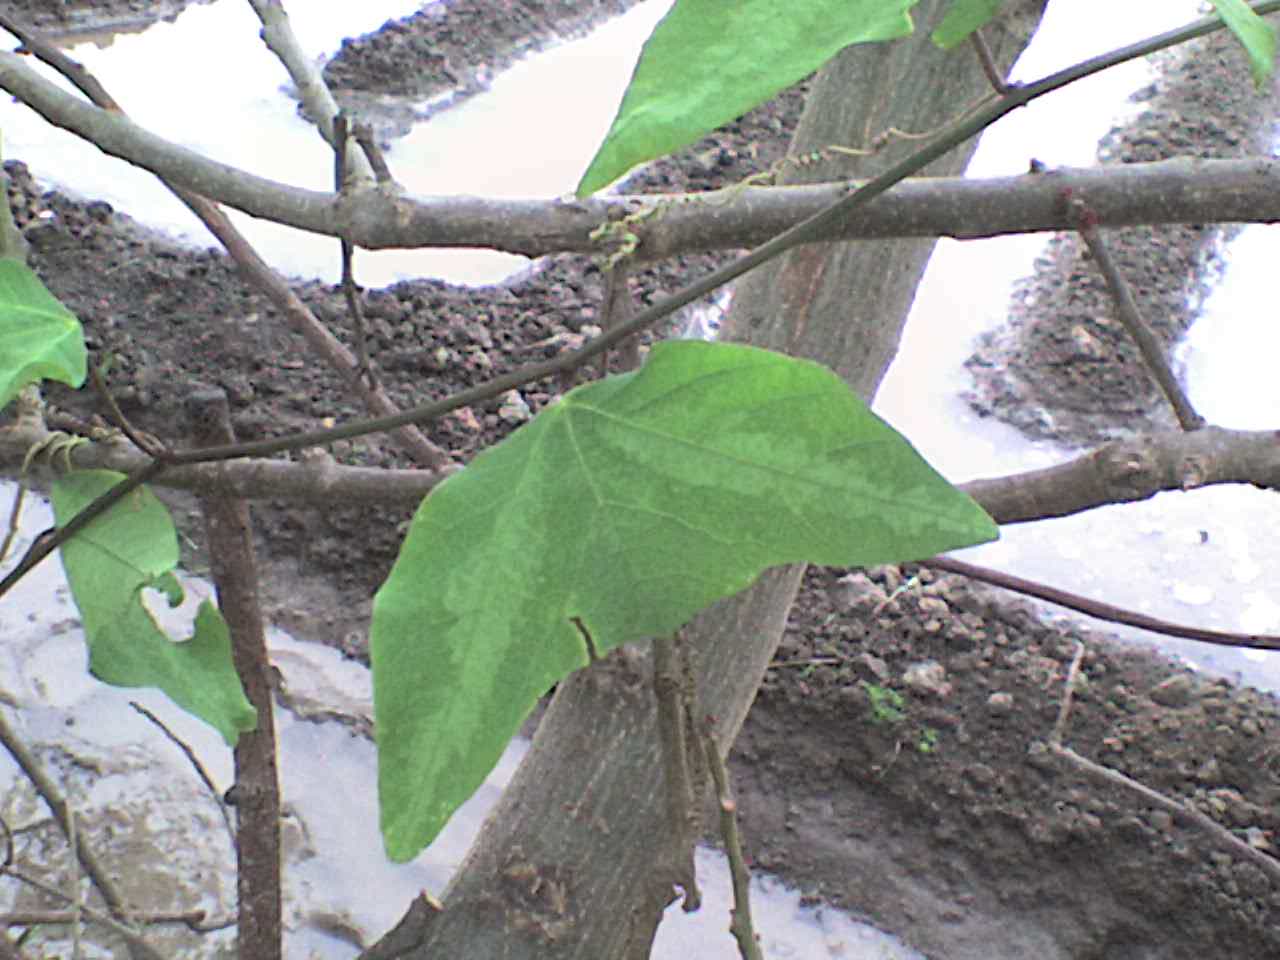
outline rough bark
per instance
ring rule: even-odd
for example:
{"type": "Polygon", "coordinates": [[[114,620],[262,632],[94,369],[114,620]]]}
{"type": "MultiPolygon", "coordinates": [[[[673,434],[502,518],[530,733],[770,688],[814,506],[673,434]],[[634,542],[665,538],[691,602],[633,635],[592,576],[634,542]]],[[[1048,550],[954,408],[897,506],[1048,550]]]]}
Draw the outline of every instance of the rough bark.
{"type": "MultiPolygon", "coordinates": [[[[447,893],[445,905],[407,956],[417,958],[645,958],[660,908],[673,897],[670,879],[655,869],[668,828],[655,729],[655,709],[644,651],[611,657],[561,685],[524,762],[447,893]]],[[[818,245],[801,248],[742,283],[728,326],[732,338],[812,358],[833,367],[864,397],[871,397],[894,354],[915,290],[935,243],[915,240],[818,245]]],[[[979,63],[968,46],[943,54],[927,38],[945,3],[926,0],[915,9],[916,35],[897,43],[851,48],[824,69],[815,83],[792,152],[803,153],[832,144],[858,147],[890,127],[915,133],[939,128],[990,90],[979,63]]],[[[701,704],[714,719],[722,752],[728,752],[782,632],[803,568],[793,567],[768,571],[752,588],[700,614],[687,631],[698,657],[701,704]]],[[[986,36],[1000,69],[1006,72],[1038,22],[1043,0],[1016,2],[986,36]]],[[[877,171],[912,148],[911,141],[892,141],[876,156],[847,159],[838,169],[805,170],[805,176],[863,176],[877,171]]],[[[962,172],[973,146],[938,161],[932,174],[962,172]]]]}

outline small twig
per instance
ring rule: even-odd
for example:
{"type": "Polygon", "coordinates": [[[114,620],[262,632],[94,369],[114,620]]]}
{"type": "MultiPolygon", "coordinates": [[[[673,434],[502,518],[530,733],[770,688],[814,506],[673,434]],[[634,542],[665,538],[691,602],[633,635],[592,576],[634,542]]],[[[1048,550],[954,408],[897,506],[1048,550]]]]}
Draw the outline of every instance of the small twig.
{"type": "Polygon", "coordinates": [[[750,872],[742,848],[737,819],[737,808],[730,787],[726,768],[709,723],[700,738],[701,752],[715,787],[719,811],[719,823],[731,873],[734,902],[730,931],[736,940],[743,960],[764,960],[753,926],[750,902],[750,872]]]}
{"type": "Polygon", "coordinates": [[[1280,862],[1248,844],[1189,803],[1179,802],[1115,770],[1092,761],[1066,746],[1049,744],[1052,752],[1097,780],[1135,792],[1149,802],[1168,811],[1177,819],[1197,826],[1222,847],[1256,865],[1270,877],[1273,884],[1280,885],[1280,862]]]}
{"type": "MultiPolygon", "coordinates": [[[[238,789],[236,850],[238,879],[239,945],[242,955],[257,960],[281,960],[283,927],[281,881],[280,801],[270,664],[267,657],[264,620],[260,604],[251,518],[247,502],[236,498],[206,497],[201,499],[212,573],[221,610],[231,637],[233,662],[247,698],[257,712],[256,729],[239,734],[234,750],[236,785],[238,789]]],[[[187,408],[193,439],[198,446],[234,442],[225,390],[200,390],[188,397],[187,408]]]]}
{"type": "MultiPolygon", "coordinates": [[[[84,919],[111,929],[124,938],[136,955],[155,960],[162,960],[159,955],[141,936],[137,931],[116,919],[86,905],[81,912],[84,919]]],[[[203,932],[203,925],[193,922],[193,918],[203,917],[205,911],[196,909],[183,914],[177,913],[170,916],[164,913],[144,911],[138,914],[140,922],[149,923],[182,922],[195,932],[203,932]]],[[[16,868],[11,867],[3,871],[4,875],[10,876],[33,889],[64,902],[68,901],[67,895],[57,888],[16,868]]],[[[17,917],[33,916],[32,922],[43,922],[37,919],[43,911],[23,912],[19,914],[0,914],[0,925],[6,922],[23,923],[22,919],[7,920],[10,916],[17,917]]],[[[47,922],[60,923],[69,922],[70,911],[52,912],[54,918],[47,922]]],[[[211,930],[224,928],[231,924],[223,924],[218,927],[207,927],[211,930]]]]}
{"type": "Polygon", "coordinates": [[[658,730],[664,767],[668,820],[671,836],[666,853],[667,863],[673,874],[673,882],[683,890],[683,909],[690,913],[700,907],[701,895],[697,886],[694,859],[694,838],[689,828],[691,820],[690,808],[701,799],[693,796],[689,762],[691,744],[687,740],[679,668],[676,652],[677,638],[659,637],[653,640],[653,684],[657,705],[658,730]]]}
{"type": "MultiPolygon", "coordinates": [[[[298,91],[306,115],[316,126],[322,137],[332,145],[335,140],[333,126],[339,108],[314,58],[303,51],[292,29],[290,20],[280,0],[248,0],[263,26],[260,36],[266,46],[283,64],[298,91]]],[[[365,159],[352,149],[347,164],[358,179],[367,179],[370,171],[363,168],[365,159]]]]}
{"type": "Polygon", "coordinates": [[[53,68],[67,79],[93,103],[101,108],[123,113],[119,106],[96,78],[79,63],[66,55],[60,48],[46,40],[42,34],[8,14],[0,13],[0,26],[22,41],[24,51],[32,53],[40,60],[53,68]]]}
{"type": "Polygon", "coordinates": [[[378,183],[383,184],[395,182],[382,151],[374,139],[371,125],[367,122],[355,123],[352,129],[352,135],[366,157],[378,183]]]}
{"type": "Polygon", "coordinates": [[[702,803],[707,794],[708,786],[708,762],[700,746],[701,730],[699,716],[701,712],[698,705],[697,672],[692,645],[678,632],[675,637],[677,662],[679,670],[681,710],[685,732],[689,764],[691,801],[687,810],[688,826],[691,848],[702,832],[702,803]]]}
{"type": "Polygon", "coordinates": [[[90,364],[90,376],[93,387],[107,407],[113,423],[136,447],[155,460],[164,462],[170,458],[171,452],[167,446],[137,430],[123,413],[103,377],[99,364],[90,364]]]}
{"type": "MultiPolygon", "coordinates": [[[[73,855],[70,865],[70,884],[71,893],[69,899],[71,906],[70,912],[72,933],[72,960],[80,960],[82,949],[83,902],[79,861],[73,855]]],[[[67,804],[67,837],[70,847],[74,850],[77,843],[77,822],[74,808],[68,799],[67,804]]]]}
{"type": "Polygon", "coordinates": [[[1137,346],[1144,361],[1173,410],[1183,430],[1190,431],[1202,428],[1206,422],[1195,410],[1173,373],[1161,344],[1140,312],[1130,289],[1109,251],[1097,227],[1097,216],[1079,199],[1069,199],[1068,204],[1078,223],[1078,230],[1103,275],[1116,306],[1118,317],[1137,346]]]}
{"type": "MultiPolygon", "coordinates": [[[[21,390],[15,400],[16,424],[9,429],[20,428],[33,429],[46,435],[48,429],[45,414],[45,404],[38,384],[31,384],[21,390]]],[[[9,516],[7,532],[0,546],[0,564],[4,563],[20,531],[21,514],[27,488],[27,472],[25,468],[18,477],[16,490],[9,516]]],[[[0,181],[0,189],[4,185],[0,181]]]]}
{"type": "Polygon", "coordinates": [[[768,664],[768,669],[799,668],[828,665],[839,665],[850,662],[850,658],[833,656],[823,656],[819,657],[802,658],[791,660],[773,661],[768,664]]]}
{"type": "MultiPolygon", "coordinates": [[[[607,270],[604,281],[603,306],[600,327],[606,332],[627,322],[635,312],[629,286],[630,264],[624,259],[617,262],[607,270]]],[[[619,350],[619,360],[622,370],[633,370],[640,365],[639,334],[621,343],[619,350]]],[[[608,351],[604,351],[599,361],[601,377],[609,375],[608,351]]]]}
{"type": "MultiPolygon", "coordinates": [[[[353,268],[354,246],[345,235],[340,238],[343,294],[352,320],[353,330],[357,346],[358,366],[354,373],[357,380],[364,380],[371,388],[377,385],[369,354],[367,331],[358,289],[354,281],[353,268]]],[[[347,187],[347,147],[349,138],[348,117],[346,111],[340,111],[333,121],[333,136],[335,192],[341,193],[347,187]]]]}
{"type": "Polygon", "coordinates": [[[1077,640],[1075,644],[1076,649],[1064,683],[1063,694],[1057,719],[1050,737],[1050,743],[1056,746],[1062,744],[1073,698],[1076,683],[1085,650],[1083,642],[1077,640]]]}
{"type": "Polygon", "coordinates": [[[1058,717],[1050,736],[1048,746],[1053,753],[1096,780],[1134,792],[1148,801],[1170,812],[1174,817],[1197,826],[1218,844],[1256,864],[1276,882],[1280,884],[1280,862],[1249,845],[1189,803],[1178,801],[1114,769],[1104,766],[1077,753],[1063,743],[1065,728],[1084,651],[1084,644],[1077,640],[1075,653],[1064,683],[1064,689],[1058,717]]]}
{"type": "Polygon", "coordinates": [[[0,545],[0,564],[2,564],[12,548],[20,530],[21,513],[26,493],[26,485],[25,476],[18,479],[13,501],[9,514],[9,520],[5,536],[0,545]]]}
{"type": "Polygon", "coordinates": [[[995,63],[994,59],[980,29],[971,32],[970,38],[984,73],[996,93],[1003,96],[1009,92],[1009,88],[995,63]]]}
{"type": "Polygon", "coordinates": [[[223,801],[223,794],[218,789],[204,766],[189,745],[182,740],[156,715],[137,701],[130,701],[130,706],[152,723],[176,746],[181,750],[210,794],[218,808],[228,832],[233,848],[235,844],[235,829],[226,805],[223,801]]]}
{"type": "Polygon", "coordinates": [[[901,583],[881,601],[875,606],[871,612],[871,616],[877,616],[892,604],[898,597],[912,589],[919,584],[919,578],[913,575],[901,583]]]}
{"type": "Polygon", "coordinates": [[[435,896],[423,889],[412,901],[400,921],[374,945],[359,955],[358,960],[397,960],[410,955],[412,951],[426,940],[429,929],[443,911],[443,906],[435,896]]]}
{"type": "MultiPolygon", "coordinates": [[[[3,835],[5,848],[4,860],[0,865],[0,875],[10,872],[14,862],[15,849],[13,832],[4,817],[0,815],[0,831],[3,835]]],[[[23,960],[23,956],[19,948],[10,941],[4,925],[0,923],[0,960],[23,960]]]]}
{"type": "MultiPolygon", "coordinates": [[[[130,946],[136,956],[146,960],[162,960],[158,952],[128,927],[129,910],[122,896],[82,836],[76,836],[72,848],[73,853],[102,897],[112,915],[128,933],[130,946]]],[[[64,834],[70,841],[73,831],[68,819],[69,809],[59,790],[23,743],[16,736],[0,711],[0,742],[10,754],[40,795],[64,834]]],[[[17,875],[11,868],[7,872],[17,875]]]]}
{"type": "MultiPolygon", "coordinates": [[[[0,913],[0,926],[13,925],[69,924],[74,922],[76,914],[74,910],[26,910],[0,913]]],[[[181,923],[188,926],[203,922],[206,916],[206,911],[199,909],[187,911],[144,911],[131,914],[131,918],[137,923],[148,925],[167,923],[181,923]]],[[[86,918],[106,924],[110,922],[108,918],[102,915],[95,916],[91,908],[86,907],[83,914],[86,918]]]]}
{"type": "Polygon", "coordinates": [[[1007,589],[1080,612],[1094,618],[1136,627],[1158,633],[1223,646],[1268,650],[1280,650],[1280,635],[1230,633],[1193,627],[1159,619],[1022,578],[948,557],[937,556],[921,561],[921,565],[956,574],[1007,589]]]}

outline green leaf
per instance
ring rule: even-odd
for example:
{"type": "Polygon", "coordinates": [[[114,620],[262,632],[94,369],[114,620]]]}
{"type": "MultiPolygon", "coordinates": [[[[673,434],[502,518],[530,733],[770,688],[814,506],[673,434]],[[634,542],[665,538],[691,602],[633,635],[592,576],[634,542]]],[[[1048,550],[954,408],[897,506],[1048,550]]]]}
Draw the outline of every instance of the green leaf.
{"type": "Polygon", "coordinates": [[[672,633],[710,603],[745,589],[768,566],[804,561],[833,565],[864,565],[918,558],[996,537],[998,529],[973,501],[947,484],[902,437],[870,412],[834,373],[813,363],[743,346],[686,341],[656,344],[642,370],[581,387],[442,484],[420,505],[391,574],[375,597],[371,649],[378,736],[380,805],[384,843],[393,860],[409,860],[434,838],[453,811],[478,787],[538,698],[566,674],[588,663],[583,641],[572,621],[579,617],[601,654],[625,642],[672,633]]]}
{"type": "MultiPolygon", "coordinates": [[[[136,489],[61,547],[62,562],[82,619],[90,652],[90,671],[103,682],[121,687],[157,687],[183,709],[212,725],[232,747],[240,733],[256,727],[256,711],[245,697],[232,663],[229,632],[217,607],[205,600],[197,613],[194,636],[179,643],[165,635],[141,601],[142,589],[158,590],[171,606],[181,601],[181,587],[171,573],[178,560],[177,537],[168,511],[147,488],[136,489]]],[[[96,498],[126,478],[108,470],[74,472],[56,480],[51,494],[57,522],[60,528],[96,498]]]]}
{"type": "Polygon", "coordinates": [[[911,34],[912,24],[908,11],[917,0],[706,0],[678,0],[646,41],[635,71],[610,130],[578,186],[577,195],[582,198],[604,187],[635,165],[668,154],[742,114],[805,77],[845,47],[855,43],[887,40],[911,34]]]}
{"type": "Polygon", "coordinates": [[[35,273],[22,263],[9,259],[0,259],[0,408],[5,407],[24,386],[41,378],[54,379],[78,388],[86,377],[87,355],[80,323],[45,287],[35,273]]]}
{"type": "Polygon", "coordinates": [[[972,33],[992,19],[1003,4],[1004,0],[954,0],[943,20],[931,36],[932,41],[941,49],[950,49],[969,37],[972,33]]]}
{"type": "Polygon", "coordinates": [[[1244,0],[1211,0],[1212,4],[1223,21],[1244,47],[1248,56],[1254,81],[1260,87],[1270,76],[1274,67],[1276,42],[1275,29],[1256,14],[1244,0]]]}

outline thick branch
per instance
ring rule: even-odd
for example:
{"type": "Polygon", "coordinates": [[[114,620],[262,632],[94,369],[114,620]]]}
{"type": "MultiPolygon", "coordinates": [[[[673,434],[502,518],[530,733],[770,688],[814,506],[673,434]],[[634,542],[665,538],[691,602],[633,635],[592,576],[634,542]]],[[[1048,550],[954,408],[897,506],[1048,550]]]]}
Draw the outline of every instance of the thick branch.
{"type": "MultiPolygon", "coordinates": [[[[849,191],[848,183],[785,187],[753,187],[668,196],[593,198],[585,201],[501,200],[476,197],[409,197],[372,186],[343,196],[288,186],[213,160],[152,134],[118,113],[98,109],[40,77],[13,54],[0,54],[0,86],[55,124],[88,139],[105,152],[152,171],[168,181],[255,216],[336,238],[348,225],[351,242],[362,248],[481,247],[534,256],[557,252],[600,250],[589,234],[606,221],[632,218],[629,227],[641,240],[639,253],[647,259],[698,250],[752,246],[819,212],[849,191]]],[[[1280,219],[1280,161],[1269,158],[1230,160],[1183,158],[1092,169],[1073,169],[989,179],[927,178],[905,182],[866,205],[854,220],[832,225],[821,239],[946,236],[968,238],[1075,228],[1064,197],[1078,198],[1096,213],[1099,226],[1204,222],[1272,222],[1280,219]]]]}
{"type": "MultiPolygon", "coordinates": [[[[167,181],[250,214],[316,233],[339,236],[345,229],[354,245],[365,248],[480,247],[533,256],[565,251],[599,251],[589,234],[603,223],[628,218],[628,228],[640,239],[639,256],[648,259],[698,250],[751,247],[812,216],[849,192],[849,182],[787,187],[735,187],[698,194],[593,198],[585,201],[492,199],[476,197],[408,197],[386,188],[366,187],[342,196],[288,186],[212,160],[147,131],[119,113],[96,108],[37,75],[15,54],[0,53],[0,86],[52,122],[83,137],[106,152],[156,173],[167,181]]],[[[1258,158],[1225,160],[1189,158],[977,180],[930,178],[907,181],[865,205],[856,218],[828,226],[817,239],[950,236],[963,239],[1076,228],[1065,198],[1077,198],[1096,213],[1098,226],[1211,222],[1272,222],[1280,220],[1280,159],[1258,158]]]]}
{"type": "MultiPolygon", "coordinates": [[[[285,460],[249,459],[171,468],[155,481],[156,485],[242,499],[289,499],[315,503],[381,502],[415,504],[447,476],[461,468],[454,465],[437,471],[340,466],[327,454],[318,451],[299,462],[285,460]]],[[[126,443],[117,441],[88,441],[71,452],[70,460],[77,469],[108,469],[129,475],[149,464],[151,459],[126,443]]],[[[16,473],[29,449],[51,436],[46,429],[30,427],[0,429],[0,466],[16,473]]]]}
{"type": "MultiPolygon", "coordinates": [[[[263,26],[260,35],[264,43],[284,65],[297,89],[307,116],[316,126],[321,136],[332,146],[334,142],[334,120],[340,110],[314,60],[303,52],[292,29],[288,16],[280,0],[248,0],[263,26]]],[[[346,169],[362,181],[373,181],[373,173],[368,162],[357,143],[352,141],[344,145],[346,169]]]]}
{"type": "Polygon", "coordinates": [[[1162,433],[1111,443],[1066,463],[1009,477],[976,480],[959,486],[1002,524],[1061,517],[1106,504],[1144,500],[1164,491],[1189,490],[1213,484],[1242,483],[1280,491],[1280,445],[1275,431],[1237,431],[1208,426],[1193,433],[1162,433]]]}
{"type": "MultiPolygon", "coordinates": [[[[1245,431],[1208,427],[1194,433],[1162,432],[1109,443],[1091,452],[1052,467],[1002,477],[981,479],[958,485],[1002,525],[1067,516],[1105,505],[1143,500],[1161,492],[1235,483],[1280,490],[1280,446],[1275,431],[1245,431]]],[[[245,499],[290,499],[316,503],[416,503],[459,466],[438,471],[402,470],[339,465],[319,451],[302,462],[248,459],[168,469],[155,483],[159,485],[245,499]]],[[[151,460],[126,443],[89,441],[70,452],[71,463],[78,469],[103,468],[129,474],[146,466],[151,460]]],[[[0,466],[16,471],[30,449],[50,436],[43,428],[27,425],[0,429],[0,466]]]]}

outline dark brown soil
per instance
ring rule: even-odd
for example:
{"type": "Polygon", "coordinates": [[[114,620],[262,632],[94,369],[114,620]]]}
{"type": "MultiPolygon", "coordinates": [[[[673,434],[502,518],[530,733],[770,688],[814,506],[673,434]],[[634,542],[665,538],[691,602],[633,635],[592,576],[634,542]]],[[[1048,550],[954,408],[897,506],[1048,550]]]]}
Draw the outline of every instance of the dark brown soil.
{"type": "Polygon", "coordinates": [[[57,39],[69,39],[86,34],[107,34],[113,31],[127,31],[148,25],[158,20],[171,19],[192,3],[210,3],[213,0],[13,0],[5,5],[7,13],[57,39]]]}
{"type": "MultiPolygon", "coordinates": [[[[1097,787],[1046,751],[1077,637],[1086,642],[1083,675],[1064,739],[1081,753],[1196,807],[1268,854],[1280,826],[1277,704],[1270,696],[1186,673],[1156,655],[1043,625],[1033,613],[990,591],[922,572],[919,583],[890,598],[905,577],[897,567],[871,571],[811,570],[778,654],[732,762],[753,859],[813,895],[869,917],[937,958],[1280,957],[1280,886],[1254,864],[1129,792],[1097,787]]],[[[200,382],[226,387],[240,438],[278,436],[362,413],[338,378],[316,364],[222,255],[185,249],[136,229],[110,206],[43,192],[20,163],[14,163],[10,198],[33,243],[32,262],[58,297],[79,315],[94,350],[115,355],[111,387],[137,425],[175,444],[183,444],[182,398],[200,382]]],[[[372,355],[395,402],[406,405],[446,394],[555,351],[599,313],[600,271],[587,257],[551,257],[534,276],[506,286],[475,291],[423,280],[365,294],[372,355]]],[[[354,505],[319,510],[270,501],[254,505],[271,618],[297,634],[364,656],[370,597],[391,564],[407,512],[354,505]]],[[[437,77],[466,85],[535,38],[580,25],[621,4],[488,1],[455,4],[347,47],[329,76],[385,98],[380,79],[404,77],[406,61],[428,47],[443,59],[427,64],[437,77]]],[[[775,162],[798,115],[800,91],[793,91],[640,175],[635,189],[701,188],[734,182],[775,162]]],[[[1148,403],[1110,347],[1065,381],[1097,412],[1126,427],[1148,403]]],[[[513,429],[494,401],[429,426],[430,437],[463,460],[513,429]]],[[[982,353],[988,386],[1045,362],[1074,371],[1078,361],[1048,355],[1055,336],[1012,354],[982,353]]],[[[634,278],[634,294],[644,302],[715,265],[719,258],[699,255],[647,269],[634,278]]],[[[346,310],[333,288],[304,282],[298,293],[339,336],[351,339],[346,310]]],[[[335,449],[342,462],[405,465],[405,458],[384,438],[373,436],[335,449]]],[[[76,416],[102,412],[92,394],[49,389],[51,404],[76,416]]],[[[1031,422],[1048,410],[1046,396],[1009,387],[1031,422]]],[[[522,391],[534,411],[553,399],[557,386],[543,382],[522,391]]],[[[1152,264],[1153,276],[1183,290],[1185,267],[1152,264]]],[[[198,531],[190,502],[174,497],[181,522],[198,531]]],[[[983,392],[984,401],[1004,415],[1016,405],[983,392]]]]}

